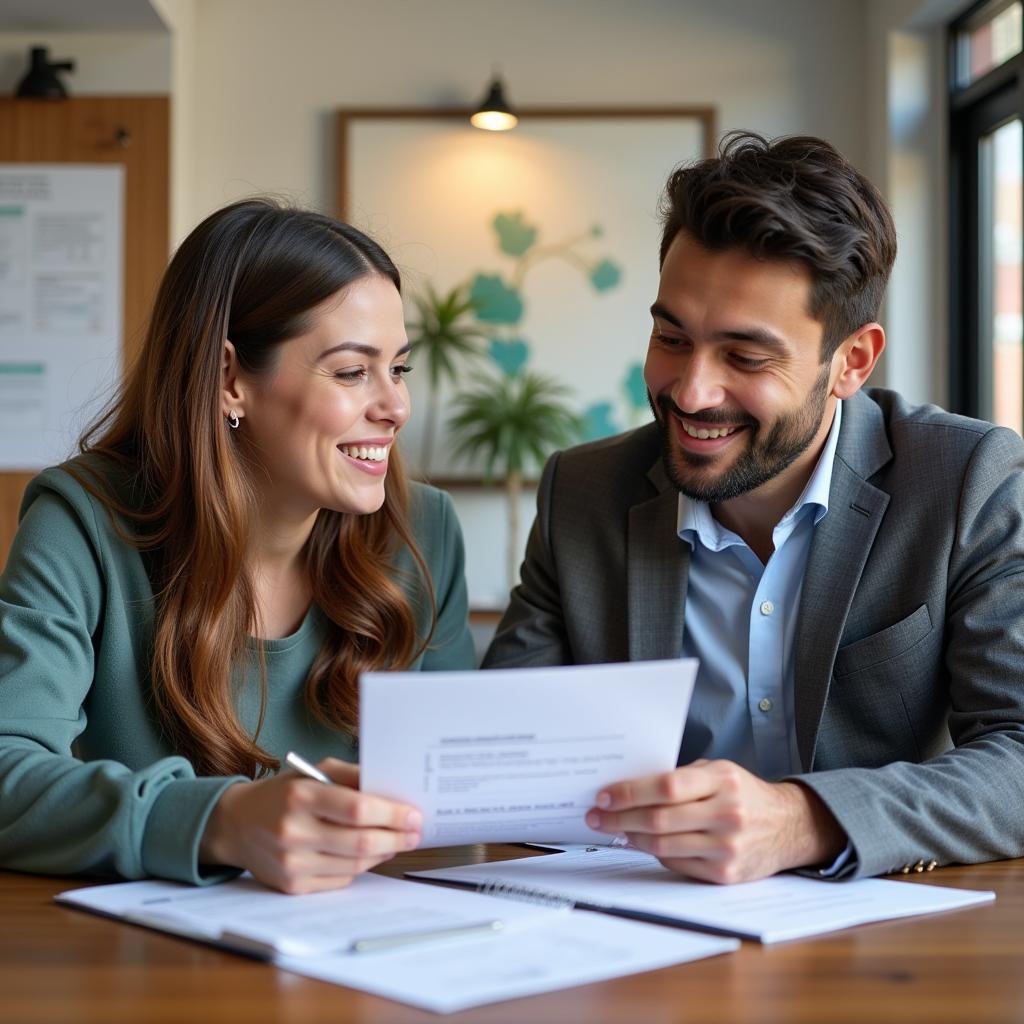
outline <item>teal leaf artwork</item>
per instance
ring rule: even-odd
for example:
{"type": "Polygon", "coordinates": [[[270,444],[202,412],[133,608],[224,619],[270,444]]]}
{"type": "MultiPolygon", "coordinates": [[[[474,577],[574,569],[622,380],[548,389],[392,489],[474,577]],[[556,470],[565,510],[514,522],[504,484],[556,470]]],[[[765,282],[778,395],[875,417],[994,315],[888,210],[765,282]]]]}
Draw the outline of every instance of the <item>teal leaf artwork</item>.
{"type": "Polygon", "coordinates": [[[499,239],[499,248],[505,253],[514,257],[521,257],[532,247],[537,238],[538,230],[524,221],[522,211],[516,211],[511,213],[498,213],[492,222],[499,239]]]}
{"type": "Polygon", "coordinates": [[[620,268],[610,260],[604,259],[595,265],[590,272],[590,280],[595,289],[599,291],[606,291],[617,286],[622,276],[620,268]]]}
{"type": "Polygon", "coordinates": [[[513,338],[505,340],[495,338],[490,341],[489,353],[493,361],[498,365],[505,375],[512,377],[516,376],[525,365],[529,357],[529,345],[523,338],[513,338]]]}
{"type": "Polygon", "coordinates": [[[476,274],[472,281],[469,298],[476,308],[477,319],[486,323],[513,324],[517,323],[523,318],[524,306],[520,293],[517,289],[508,285],[497,275],[476,274]]]}
{"type": "Polygon", "coordinates": [[[648,406],[646,385],[643,375],[643,368],[640,362],[632,364],[628,369],[623,384],[624,390],[630,405],[634,409],[642,409],[648,406]]]}
{"type": "Polygon", "coordinates": [[[619,432],[619,428],[612,418],[612,405],[608,402],[597,402],[587,407],[583,413],[583,439],[587,441],[594,440],[613,435],[619,432]]]}

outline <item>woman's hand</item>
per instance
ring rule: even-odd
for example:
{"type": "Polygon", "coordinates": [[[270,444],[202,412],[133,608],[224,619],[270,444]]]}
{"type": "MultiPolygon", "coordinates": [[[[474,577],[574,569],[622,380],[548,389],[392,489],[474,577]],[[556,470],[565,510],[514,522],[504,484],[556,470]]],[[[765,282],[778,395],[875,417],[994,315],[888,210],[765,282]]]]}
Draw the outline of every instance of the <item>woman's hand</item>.
{"type": "Polygon", "coordinates": [[[307,893],[346,886],[359,874],[405,850],[414,849],[419,843],[423,815],[412,806],[358,792],[358,766],[328,757],[317,766],[336,783],[331,786],[289,773],[254,782],[235,784],[226,789],[212,811],[200,844],[200,862],[245,868],[264,884],[291,894],[307,893]]]}

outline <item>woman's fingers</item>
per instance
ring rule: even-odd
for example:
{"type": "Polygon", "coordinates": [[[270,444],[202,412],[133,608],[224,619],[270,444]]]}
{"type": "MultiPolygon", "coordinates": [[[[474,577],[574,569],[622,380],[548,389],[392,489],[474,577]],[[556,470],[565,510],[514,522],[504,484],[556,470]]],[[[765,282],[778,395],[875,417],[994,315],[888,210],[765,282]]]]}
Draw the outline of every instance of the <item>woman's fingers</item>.
{"type": "Polygon", "coordinates": [[[363,793],[343,785],[328,786],[305,780],[296,780],[291,784],[296,788],[301,787],[301,801],[309,801],[306,805],[311,813],[318,817],[335,824],[358,828],[385,828],[403,832],[420,833],[423,819],[421,812],[413,806],[373,795],[363,793]]]}
{"type": "Polygon", "coordinates": [[[415,848],[421,840],[422,815],[414,806],[360,792],[351,785],[358,782],[358,767],[328,758],[318,765],[335,783],[331,785],[285,773],[262,781],[234,785],[225,790],[212,813],[203,840],[204,863],[230,864],[250,870],[260,881],[286,892],[307,892],[339,887],[397,853],[415,848]]]}
{"type": "Polygon", "coordinates": [[[283,880],[279,882],[265,878],[259,878],[260,881],[289,895],[300,895],[333,890],[346,887],[354,881],[354,875],[326,875],[320,876],[307,874],[290,880],[283,880]]]}
{"type": "Polygon", "coordinates": [[[337,784],[358,790],[359,784],[359,765],[334,758],[326,758],[318,762],[316,766],[337,784]]]}
{"type": "Polygon", "coordinates": [[[419,834],[414,832],[403,832],[387,829],[362,828],[356,829],[339,827],[328,824],[311,829],[307,842],[302,844],[303,848],[334,857],[345,857],[359,859],[375,858],[379,860],[418,846],[419,834]]]}
{"type": "Polygon", "coordinates": [[[261,882],[288,893],[323,890],[349,884],[351,880],[392,858],[393,854],[381,854],[369,856],[339,855],[321,852],[314,849],[289,849],[270,851],[264,850],[255,856],[248,868],[261,882]]]}

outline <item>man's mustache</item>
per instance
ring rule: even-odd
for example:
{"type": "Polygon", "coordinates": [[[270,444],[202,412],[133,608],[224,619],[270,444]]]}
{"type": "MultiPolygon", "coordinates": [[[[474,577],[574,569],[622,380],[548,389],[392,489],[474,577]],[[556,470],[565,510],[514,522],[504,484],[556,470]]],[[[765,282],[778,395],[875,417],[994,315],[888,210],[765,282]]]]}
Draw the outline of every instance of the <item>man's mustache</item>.
{"type": "Polygon", "coordinates": [[[661,394],[652,402],[664,416],[673,415],[695,423],[701,423],[714,426],[720,424],[757,427],[759,422],[744,412],[732,412],[726,409],[710,409],[692,413],[682,411],[667,394],[661,394]]]}

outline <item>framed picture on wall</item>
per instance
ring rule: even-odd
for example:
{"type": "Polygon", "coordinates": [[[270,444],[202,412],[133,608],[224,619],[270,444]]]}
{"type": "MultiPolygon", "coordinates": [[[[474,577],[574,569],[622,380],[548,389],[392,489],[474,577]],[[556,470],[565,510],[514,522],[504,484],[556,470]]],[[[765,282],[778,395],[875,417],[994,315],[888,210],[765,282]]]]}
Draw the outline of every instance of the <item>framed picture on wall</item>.
{"type": "Polygon", "coordinates": [[[523,110],[513,131],[490,132],[471,127],[467,110],[340,110],[337,114],[337,213],[379,240],[400,267],[411,338],[424,316],[450,299],[463,308],[455,324],[473,352],[453,350],[452,374],[441,374],[434,387],[422,363],[408,379],[415,412],[403,433],[402,450],[409,469],[436,482],[479,481],[487,468],[482,457],[457,457],[458,439],[449,426],[461,394],[534,376],[561,388],[558,400],[575,414],[576,440],[591,440],[642,424],[650,417],[641,371],[658,276],[659,198],[669,173],[676,166],[710,154],[716,135],[711,108],[523,110]]]}

